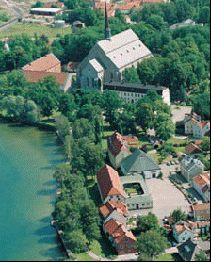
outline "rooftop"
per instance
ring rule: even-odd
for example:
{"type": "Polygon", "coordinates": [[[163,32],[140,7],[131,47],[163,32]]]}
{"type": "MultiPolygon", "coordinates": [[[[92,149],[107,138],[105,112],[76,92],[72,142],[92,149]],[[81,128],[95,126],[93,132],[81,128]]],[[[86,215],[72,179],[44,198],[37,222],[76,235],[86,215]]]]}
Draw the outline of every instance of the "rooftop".
{"type": "Polygon", "coordinates": [[[103,40],[98,42],[97,44],[105,53],[105,54],[116,66],[119,69],[128,65],[143,58],[147,57],[152,56],[152,54],[150,50],[140,41],[138,37],[132,29],[131,29],[124,31],[114,36],[109,40],[103,40]]]}
{"type": "Polygon", "coordinates": [[[40,58],[39,58],[28,64],[23,67],[23,70],[26,71],[36,71],[36,72],[40,71],[45,72],[43,71],[48,71],[53,68],[57,65],[61,64],[60,63],[59,59],[53,54],[52,53],[40,58]]]}
{"type": "Polygon", "coordinates": [[[132,155],[129,156],[122,161],[121,167],[128,173],[141,173],[147,171],[151,171],[160,170],[160,168],[154,161],[154,160],[141,150],[138,149],[134,151],[132,155]]]}
{"type": "Polygon", "coordinates": [[[120,152],[125,151],[129,154],[130,154],[130,153],[127,142],[123,139],[123,137],[120,133],[116,132],[115,131],[112,135],[112,136],[109,137],[107,141],[108,143],[108,148],[111,153],[113,156],[117,156],[120,152]]]}
{"type": "Polygon", "coordinates": [[[106,217],[115,210],[116,210],[120,213],[121,213],[126,216],[128,212],[128,210],[127,206],[123,203],[119,201],[110,201],[108,202],[104,205],[99,208],[99,210],[101,214],[104,218],[106,217]]]}
{"type": "Polygon", "coordinates": [[[24,74],[27,80],[28,81],[32,83],[36,83],[42,80],[47,77],[53,77],[55,78],[57,83],[61,86],[65,85],[66,81],[69,76],[70,75],[62,72],[60,73],[49,72],[31,71],[24,71],[24,74]]]}
{"type": "Polygon", "coordinates": [[[191,205],[192,210],[195,211],[205,211],[210,210],[210,203],[207,203],[199,204],[198,203],[196,204],[191,205]]]}
{"type": "Polygon", "coordinates": [[[116,171],[111,167],[107,165],[106,165],[97,173],[97,177],[98,185],[100,189],[102,196],[103,199],[106,199],[107,196],[118,195],[125,196],[125,193],[122,185],[120,179],[118,172],[116,171]]]}
{"type": "Polygon", "coordinates": [[[193,261],[193,257],[198,250],[199,250],[197,246],[197,244],[196,244],[190,239],[188,240],[184,243],[180,244],[177,248],[179,253],[185,261],[193,261]]]}
{"type": "Polygon", "coordinates": [[[200,187],[204,187],[206,185],[210,186],[210,174],[211,173],[207,172],[205,173],[204,173],[200,175],[193,178],[193,182],[200,187]]]}

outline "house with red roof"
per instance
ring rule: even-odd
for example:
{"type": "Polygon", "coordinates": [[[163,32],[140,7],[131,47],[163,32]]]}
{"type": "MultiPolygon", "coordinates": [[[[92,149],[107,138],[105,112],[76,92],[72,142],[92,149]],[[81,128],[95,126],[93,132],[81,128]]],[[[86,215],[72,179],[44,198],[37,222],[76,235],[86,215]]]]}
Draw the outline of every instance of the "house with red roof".
{"type": "Polygon", "coordinates": [[[210,203],[206,203],[198,204],[200,203],[195,203],[190,206],[190,211],[189,215],[193,217],[195,221],[210,221],[210,203]]]}
{"type": "Polygon", "coordinates": [[[115,133],[107,139],[108,153],[108,155],[110,162],[115,169],[117,169],[120,167],[122,160],[131,154],[127,140],[122,135],[117,132],[113,132],[115,133]]]}
{"type": "Polygon", "coordinates": [[[203,151],[201,147],[202,141],[203,140],[197,140],[199,141],[192,142],[186,146],[185,151],[186,154],[189,155],[197,155],[202,153],[203,151]]]}
{"type": "Polygon", "coordinates": [[[205,202],[210,202],[210,172],[205,172],[193,178],[191,184],[192,182],[192,187],[195,189],[205,202]]]}
{"type": "Polygon", "coordinates": [[[126,217],[128,214],[128,209],[126,204],[119,201],[116,201],[112,200],[108,202],[103,205],[99,208],[99,212],[102,218],[105,219],[114,211],[115,211],[115,210],[121,214],[126,217]]]}
{"type": "Polygon", "coordinates": [[[193,112],[189,115],[188,113],[185,117],[185,134],[187,135],[191,135],[196,139],[202,139],[206,134],[210,132],[210,121],[202,121],[201,116],[200,116],[193,112]]]}
{"type": "Polygon", "coordinates": [[[125,201],[126,194],[125,192],[119,176],[118,172],[116,171],[111,167],[107,165],[105,165],[97,174],[97,181],[98,187],[101,197],[102,201],[104,204],[110,201],[119,201],[124,203],[125,201]]]}
{"type": "Polygon", "coordinates": [[[185,242],[189,239],[193,239],[194,238],[194,234],[189,224],[185,221],[180,221],[178,222],[172,226],[172,231],[174,239],[179,243],[181,243],[185,242]]]}
{"type": "Polygon", "coordinates": [[[137,251],[137,240],[136,238],[131,231],[127,230],[127,228],[122,224],[120,222],[113,219],[111,220],[110,220],[104,224],[104,231],[106,235],[107,235],[113,246],[117,251],[118,254],[121,255],[133,253],[136,253],[137,251]]]}
{"type": "Polygon", "coordinates": [[[39,58],[28,64],[23,67],[22,69],[26,79],[28,81],[31,83],[36,83],[46,78],[47,77],[53,77],[62,90],[66,91],[70,88],[71,84],[72,81],[71,76],[69,73],[65,73],[61,71],[61,63],[59,59],[53,54],[52,53],[40,58],[39,58]]]}

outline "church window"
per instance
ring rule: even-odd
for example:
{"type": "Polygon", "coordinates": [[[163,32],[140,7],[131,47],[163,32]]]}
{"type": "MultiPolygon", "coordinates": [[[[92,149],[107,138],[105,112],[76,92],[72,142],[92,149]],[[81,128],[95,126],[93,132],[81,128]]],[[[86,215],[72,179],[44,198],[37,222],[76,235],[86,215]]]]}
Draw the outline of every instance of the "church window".
{"type": "Polygon", "coordinates": [[[114,77],[112,72],[110,75],[110,79],[113,80],[113,76],[114,77]]]}
{"type": "Polygon", "coordinates": [[[89,78],[87,76],[87,85],[89,88],[89,78]]]}

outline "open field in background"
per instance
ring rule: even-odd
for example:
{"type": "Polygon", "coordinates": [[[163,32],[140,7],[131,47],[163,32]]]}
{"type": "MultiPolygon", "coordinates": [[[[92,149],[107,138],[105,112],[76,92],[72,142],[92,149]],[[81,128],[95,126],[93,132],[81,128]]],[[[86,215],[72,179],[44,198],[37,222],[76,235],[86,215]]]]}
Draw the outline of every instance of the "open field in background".
{"type": "Polygon", "coordinates": [[[17,35],[24,34],[29,35],[27,36],[33,37],[35,33],[38,35],[46,35],[49,39],[53,40],[58,34],[61,35],[70,34],[71,32],[71,27],[63,28],[54,28],[49,26],[37,24],[29,24],[17,23],[9,28],[9,29],[2,32],[1,31],[0,38],[0,39],[8,37],[13,37],[17,35]]]}

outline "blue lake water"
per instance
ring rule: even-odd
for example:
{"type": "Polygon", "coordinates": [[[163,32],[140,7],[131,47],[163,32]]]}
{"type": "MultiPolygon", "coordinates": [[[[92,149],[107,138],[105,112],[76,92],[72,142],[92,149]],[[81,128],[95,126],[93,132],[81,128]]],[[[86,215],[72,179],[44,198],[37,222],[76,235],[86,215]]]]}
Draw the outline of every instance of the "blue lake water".
{"type": "Polygon", "coordinates": [[[0,124],[0,261],[18,261],[22,260],[29,261],[53,261],[61,259],[61,250],[59,249],[54,229],[50,225],[50,216],[54,208],[55,194],[55,181],[53,178],[53,172],[57,164],[61,163],[62,159],[62,155],[55,143],[55,135],[47,132],[42,132],[34,128],[29,127],[25,128],[12,125],[0,124]]]}

